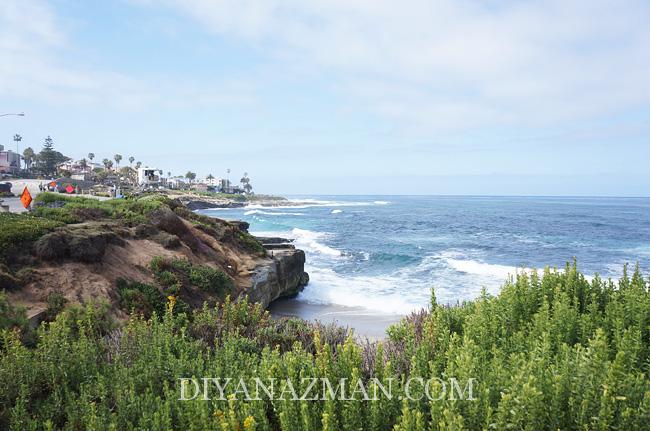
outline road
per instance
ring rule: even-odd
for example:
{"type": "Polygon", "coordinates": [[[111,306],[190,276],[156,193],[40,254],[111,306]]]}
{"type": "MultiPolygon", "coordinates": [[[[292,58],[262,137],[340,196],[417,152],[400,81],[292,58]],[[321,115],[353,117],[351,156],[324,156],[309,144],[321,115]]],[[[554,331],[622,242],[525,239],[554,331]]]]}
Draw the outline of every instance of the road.
{"type": "MultiPolygon", "coordinates": [[[[19,213],[27,211],[26,210],[20,201],[19,197],[22,193],[25,187],[27,187],[33,199],[41,192],[39,189],[39,184],[46,184],[50,182],[48,180],[26,179],[7,179],[0,182],[9,182],[13,185],[11,191],[17,197],[4,198],[0,198],[0,200],[3,200],[3,205],[9,205],[9,212],[19,213]]],[[[110,198],[88,195],[84,195],[84,197],[89,197],[101,200],[105,200],[110,198]]]]}

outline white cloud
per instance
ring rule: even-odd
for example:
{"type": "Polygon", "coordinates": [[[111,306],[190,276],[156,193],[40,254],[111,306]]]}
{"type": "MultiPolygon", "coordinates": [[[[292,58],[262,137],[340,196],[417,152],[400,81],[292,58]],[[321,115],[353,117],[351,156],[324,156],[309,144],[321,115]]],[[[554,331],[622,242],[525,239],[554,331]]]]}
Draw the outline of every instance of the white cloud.
{"type": "MultiPolygon", "coordinates": [[[[343,95],[349,105],[340,108],[375,112],[404,126],[440,130],[498,125],[541,126],[562,124],[577,120],[598,118],[630,109],[650,106],[650,86],[646,85],[650,67],[650,6],[646,0],[624,0],[617,2],[598,0],[506,2],[469,0],[229,0],[129,0],[149,7],[166,6],[190,16],[215,34],[238,38],[266,52],[280,69],[327,78],[337,96],[343,95]]],[[[92,104],[126,110],[138,110],[153,106],[184,107],[230,103],[250,103],[255,97],[255,88],[273,84],[265,74],[229,82],[213,82],[188,78],[179,83],[160,75],[136,76],[117,70],[98,70],[85,64],[77,54],[73,38],[45,0],[5,0],[0,3],[0,96],[14,96],[55,103],[92,104]]]]}
{"type": "Polygon", "coordinates": [[[165,4],[187,13],[215,33],[241,38],[264,49],[288,66],[328,73],[340,84],[338,88],[364,107],[404,122],[435,127],[469,127],[499,124],[529,126],[549,125],[580,119],[588,119],[650,105],[650,86],[646,85],[650,67],[650,7],[646,0],[624,0],[617,2],[602,0],[503,2],[470,0],[265,0],[148,0],[148,5],[165,4]]]}
{"type": "Polygon", "coordinates": [[[144,77],[131,75],[118,71],[97,69],[85,64],[83,56],[77,50],[73,39],[66,33],[64,24],[47,2],[42,0],[3,0],[0,4],[0,96],[50,103],[55,106],[96,106],[126,111],[138,111],[154,106],[174,109],[225,104],[249,103],[252,98],[253,88],[245,82],[227,81],[202,83],[185,81],[180,82],[152,73],[144,77]]]}

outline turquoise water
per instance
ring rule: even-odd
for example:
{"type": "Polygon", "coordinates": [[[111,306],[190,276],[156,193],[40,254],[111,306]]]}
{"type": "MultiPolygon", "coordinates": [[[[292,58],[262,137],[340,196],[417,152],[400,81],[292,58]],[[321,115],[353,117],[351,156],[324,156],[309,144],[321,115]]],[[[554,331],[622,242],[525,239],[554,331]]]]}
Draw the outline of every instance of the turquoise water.
{"type": "Polygon", "coordinates": [[[405,313],[428,304],[431,288],[435,287],[438,302],[448,303],[475,298],[484,286],[491,293],[495,293],[511,273],[549,265],[561,267],[576,256],[581,270],[591,275],[597,272],[604,277],[619,277],[624,263],[639,263],[642,269],[650,270],[650,198],[477,197],[409,196],[302,196],[291,199],[307,203],[297,206],[207,210],[201,212],[215,217],[244,220],[250,223],[252,234],[292,237],[297,247],[305,250],[311,282],[297,300],[317,304],[332,304],[361,307],[386,313],[405,313]]]}

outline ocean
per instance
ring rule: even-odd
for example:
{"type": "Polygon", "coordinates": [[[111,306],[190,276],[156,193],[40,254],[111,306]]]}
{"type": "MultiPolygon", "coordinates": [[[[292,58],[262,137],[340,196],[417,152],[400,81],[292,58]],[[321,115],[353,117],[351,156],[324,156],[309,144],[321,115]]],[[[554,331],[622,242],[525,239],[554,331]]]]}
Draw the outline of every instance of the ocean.
{"type": "Polygon", "coordinates": [[[239,209],[215,209],[199,211],[208,216],[249,221],[251,233],[262,236],[280,236],[294,239],[296,247],[305,250],[310,283],[294,301],[296,304],[352,307],[374,313],[402,315],[429,305],[432,287],[439,303],[451,304],[476,298],[484,288],[491,294],[498,294],[500,287],[510,275],[547,266],[562,268],[576,257],[580,270],[592,277],[596,272],[602,277],[620,277],[624,263],[639,264],[642,270],[650,271],[650,198],[530,197],[409,196],[295,196],[290,199],[301,204],[295,206],[265,207],[251,206],[239,209]]]}

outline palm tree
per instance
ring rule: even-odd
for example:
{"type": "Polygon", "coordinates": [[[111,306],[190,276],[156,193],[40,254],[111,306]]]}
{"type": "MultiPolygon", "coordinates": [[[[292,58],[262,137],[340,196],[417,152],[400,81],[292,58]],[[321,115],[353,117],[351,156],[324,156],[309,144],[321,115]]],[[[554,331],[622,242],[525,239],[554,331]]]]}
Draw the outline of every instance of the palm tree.
{"type": "Polygon", "coordinates": [[[84,158],[82,158],[79,162],[79,167],[85,172],[88,166],[87,160],[84,158]]]}
{"type": "Polygon", "coordinates": [[[33,162],[35,157],[35,153],[33,149],[31,147],[27,147],[23,152],[23,158],[25,162],[26,168],[29,171],[33,162]]]}
{"type": "Polygon", "coordinates": [[[115,154],[113,158],[115,161],[118,167],[119,167],[120,162],[122,159],[122,155],[118,154],[115,154]]]}
{"type": "Polygon", "coordinates": [[[140,169],[141,165],[142,167],[142,162],[138,161],[136,163],[135,169],[137,169],[135,170],[140,169]]]}
{"type": "Polygon", "coordinates": [[[132,156],[130,156],[129,159],[128,158],[130,164],[132,165],[135,160],[136,159],[132,156]]]}
{"type": "Polygon", "coordinates": [[[189,171],[185,174],[185,178],[187,178],[188,179],[190,183],[196,178],[196,173],[194,173],[190,171],[189,171]]]}
{"type": "Polygon", "coordinates": [[[22,136],[18,134],[15,134],[13,138],[13,139],[16,143],[16,153],[19,154],[20,154],[19,148],[19,144],[21,140],[22,142],[22,136]]]}
{"type": "Polygon", "coordinates": [[[95,158],[95,154],[91,152],[87,155],[88,158],[91,162],[92,164],[92,160],[95,158]]]}
{"type": "Polygon", "coordinates": [[[247,172],[246,171],[240,181],[242,185],[242,187],[247,194],[250,194],[252,190],[252,187],[250,183],[250,179],[247,172]]]}
{"type": "Polygon", "coordinates": [[[169,170],[167,173],[167,177],[170,178],[171,178],[171,173],[169,170]]]}
{"type": "Polygon", "coordinates": [[[113,164],[113,163],[110,159],[106,158],[102,160],[102,162],[105,167],[106,170],[110,170],[112,168],[113,164]]]}

